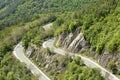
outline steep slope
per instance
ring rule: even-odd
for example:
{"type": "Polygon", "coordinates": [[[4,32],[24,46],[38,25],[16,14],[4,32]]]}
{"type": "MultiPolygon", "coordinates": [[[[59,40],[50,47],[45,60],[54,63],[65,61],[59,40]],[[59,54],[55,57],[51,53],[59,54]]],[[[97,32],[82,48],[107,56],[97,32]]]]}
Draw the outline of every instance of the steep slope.
{"type": "Polygon", "coordinates": [[[120,51],[120,22],[120,5],[119,0],[107,0],[103,1],[100,1],[90,9],[88,9],[78,13],[74,13],[73,15],[69,15],[69,14],[61,16],[60,18],[56,20],[53,27],[56,29],[57,26],[57,30],[55,32],[55,36],[57,36],[58,37],[56,41],[56,46],[58,46],[74,52],[83,53],[87,55],[91,55],[94,58],[103,66],[109,69],[112,69],[113,73],[118,73],[119,75],[120,63],[119,55],[120,51]]]}

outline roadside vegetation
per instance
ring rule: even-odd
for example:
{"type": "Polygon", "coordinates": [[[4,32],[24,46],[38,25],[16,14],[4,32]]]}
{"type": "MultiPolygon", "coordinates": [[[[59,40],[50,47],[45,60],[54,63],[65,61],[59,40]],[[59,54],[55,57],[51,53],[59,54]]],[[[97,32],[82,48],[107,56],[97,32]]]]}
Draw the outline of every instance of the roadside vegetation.
{"type": "Polygon", "coordinates": [[[15,59],[13,55],[10,55],[13,53],[9,52],[8,52],[1,61],[0,70],[0,80],[37,80],[37,77],[33,76],[33,75],[30,70],[29,71],[24,63],[20,63],[19,61],[15,59]]]}

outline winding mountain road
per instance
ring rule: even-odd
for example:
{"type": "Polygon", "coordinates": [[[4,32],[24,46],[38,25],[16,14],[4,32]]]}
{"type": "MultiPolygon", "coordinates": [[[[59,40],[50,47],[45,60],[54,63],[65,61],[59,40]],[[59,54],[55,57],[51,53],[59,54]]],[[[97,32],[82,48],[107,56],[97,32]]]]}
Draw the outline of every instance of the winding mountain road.
{"type": "MultiPolygon", "coordinates": [[[[83,61],[86,65],[91,67],[94,68],[99,68],[101,71],[102,76],[110,80],[119,80],[117,77],[110,72],[108,71],[104,68],[98,64],[88,58],[84,57],[79,54],[72,53],[70,52],[66,52],[65,50],[58,48],[54,47],[54,45],[53,45],[55,41],[55,37],[54,39],[49,39],[49,40],[44,42],[42,46],[45,48],[48,48],[46,47],[50,48],[50,50],[58,54],[66,56],[65,55],[67,54],[73,56],[80,56],[83,61]]],[[[18,59],[22,62],[24,62],[34,75],[39,76],[39,80],[50,80],[41,70],[28,59],[25,55],[23,51],[22,43],[20,42],[14,49],[13,53],[17,59],[18,59]]],[[[50,28],[51,25],[52,27],[52,23],[48,24],[42,27],[46,30],[50,28]]]]}
{"type": "MultiPolygon", "coordinates": [[[[30,69],[33,74],[39,78],[39,80],[51,80],[37,67],[34,63],[30,62],[32,61],[30,60],[25,56],[24,52],[24,48],[22,46],[22,42],[18,43],[14,49],[13,53],[16,58],[22,62],[24,62],[26,65],[28,69],[30,69]]],[[[48,24],[42,27],[46,30],[49,29],[52,24],[53,23],[50,23],[48,24]]]]}
{"type": "Polygon", "coordinates": [[[104,68],[95,62],[91,60],[88,58],[84,57],[79,54],[72,53],[70,52],[66,52],[65,50],[58,48],[54,47],[54,44],[53,46],[55,39],[54,37],[54,39],[50,39],[50,40],[44,42],[42,46],[44,47],[42,48],[48,48],[52,51],[58,54],[62,55],[66,55],[67,54],[73,56],[80,56],[83,61],[86,65],[91,67],[94,68],[99,68],[101,71],[101,75],[107,79],[110,80],[119,80],[115,75],[108,71],[104,68]]]}

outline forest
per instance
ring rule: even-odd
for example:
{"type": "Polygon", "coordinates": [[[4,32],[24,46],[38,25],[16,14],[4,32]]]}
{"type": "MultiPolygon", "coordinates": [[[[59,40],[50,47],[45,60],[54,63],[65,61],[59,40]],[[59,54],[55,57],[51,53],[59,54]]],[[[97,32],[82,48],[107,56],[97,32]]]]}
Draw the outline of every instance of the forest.
{"type": "Polygon", "coordinates": [[[37,17],[38,19],[38,14],[43,14],[56,13],[58,14],[66,12],[71,12],[77,10],[79,10],[81,8],[86,7],[90,4],[92,4],[96,2],[96,0],[85,0],[87,1],[81,0],[49,0],[51,1],[47,0],[19,0],[21,1],[17,0],[1,0],[0,3],[0,30],[6,27],[8,27],[12,25],[24,24],[23,23],[36,19],[37,17]]]}

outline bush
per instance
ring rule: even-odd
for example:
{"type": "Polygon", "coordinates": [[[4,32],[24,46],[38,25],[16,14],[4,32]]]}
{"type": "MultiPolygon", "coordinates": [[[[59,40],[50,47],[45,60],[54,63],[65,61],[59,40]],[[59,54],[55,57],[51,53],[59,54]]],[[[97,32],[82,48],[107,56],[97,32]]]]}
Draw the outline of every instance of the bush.
{"type": "Polygon", "coordinates": [[[0,52],[3,53],[1,54],[6,53],[12,50],[12,43],[10,42],[6,42],[0,45],[0,52]]]}
{"type": "Polygon", "coordinates": [[[120,75],[120,70],[118,70],[117,74],[120,75]]]}
{"type": "Polygon", "coordinates": [[[78,57],[76,57],[73,59],[76,64],[79,65],[81,60],[81,58],[77,56],[78,57]]]}
{"type": "Polygon", "coordinates": [[[51,51],[50,48],[46,48],[46,50],[48,54],[49,55],[53,55],[55,53],[51,51]]]}
{"type": "Polygon", "coordinates": [[[112,70],[114,70],[116,67],[116,65],[114,61],[110,61],[108,64],[109,68],[112,70]]]}

